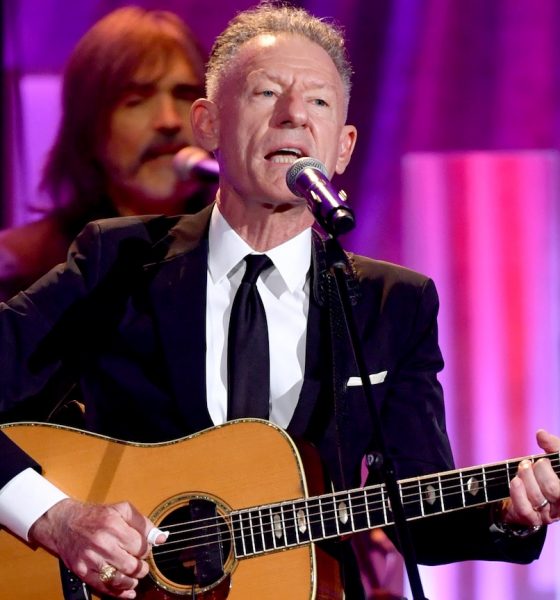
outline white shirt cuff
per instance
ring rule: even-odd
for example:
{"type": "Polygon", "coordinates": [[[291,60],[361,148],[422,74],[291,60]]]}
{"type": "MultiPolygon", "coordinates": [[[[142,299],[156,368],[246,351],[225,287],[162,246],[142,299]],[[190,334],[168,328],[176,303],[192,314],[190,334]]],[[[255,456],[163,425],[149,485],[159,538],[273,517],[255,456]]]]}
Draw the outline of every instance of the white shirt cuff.
{"type": "Polygon", "coordinates": [[[29,530],[35,521],[55,504],[68,496],[30,467],[17,475],[0,489],[0,524],[27,541],[29,530]]]}

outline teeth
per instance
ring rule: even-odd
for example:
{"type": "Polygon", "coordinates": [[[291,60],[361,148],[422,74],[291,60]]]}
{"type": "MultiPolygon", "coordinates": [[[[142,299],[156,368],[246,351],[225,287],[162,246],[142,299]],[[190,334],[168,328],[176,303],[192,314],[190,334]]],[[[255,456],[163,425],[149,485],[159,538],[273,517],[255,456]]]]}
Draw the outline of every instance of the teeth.
{"type": "Polygon", "coordinates": [[[267,159],[274,163],[287,164],[291,164],[304,154],[298,148],[284,147],[286,148],[281,148],[271,153],[267,157],[267,159]]]}
{"type": "Polygon", "coordinates": [[[285,155],[279,154],[281,155],[275,155],[271,156],[270,161],[270,162],[282,164],[291,164],[295,162],[296,161],[298,157],[296,156],[285,155]]]}
{"type": "Polygon", "coordinates": [[[296,148],[292,148],[288,147],[289,148],[282,148],[277,151],[279,152],[283,152],[296,154],[299,157],[297,158],[301,157],[302,154],[300,150],[296,148]]]}

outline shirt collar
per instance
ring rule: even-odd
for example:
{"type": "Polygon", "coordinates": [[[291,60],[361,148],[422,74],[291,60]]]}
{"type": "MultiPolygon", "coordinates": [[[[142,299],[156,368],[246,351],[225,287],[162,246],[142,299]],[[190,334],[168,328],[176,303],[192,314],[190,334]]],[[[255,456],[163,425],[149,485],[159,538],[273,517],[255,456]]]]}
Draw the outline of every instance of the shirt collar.
{"type": "MultiPolygon", "coordinates": [[[[208,269],[211,277],[215,284],[228,275],[231,270],[242,261],[247,254],[255,252],[230,226],[220,212],[217,206],[214,206],[211,217],[209,231],[209,248],[208,269]]],[[[266,252],[272,261],[288,289],[292,292],[305,283],[311,262],[311,229],[308,228],[296,236],[266,252]]]]}

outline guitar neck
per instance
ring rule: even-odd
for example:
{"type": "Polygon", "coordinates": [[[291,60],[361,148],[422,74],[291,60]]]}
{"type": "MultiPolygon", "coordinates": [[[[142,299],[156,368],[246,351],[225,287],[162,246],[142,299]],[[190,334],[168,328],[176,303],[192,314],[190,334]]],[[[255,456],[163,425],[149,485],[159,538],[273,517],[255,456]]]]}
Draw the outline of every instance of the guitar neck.
{"type": "MultiPolygon", "coordinates": [[[[371,529],[393,524],[393,517],[385,484],[377,484],[356,489],[233,511],[230,515],[237,558],[244,558],[371,529]]],[[[509,496],[509,485],[517,470],[518,464],[523,460],[535,461],[541,458],[549,458],[556,473],[560,473],[560,453],[533,455],[507,461],[400,480],[398,488],[406,519],[410,521],[486,504],[504,499],[509,496]]]]}

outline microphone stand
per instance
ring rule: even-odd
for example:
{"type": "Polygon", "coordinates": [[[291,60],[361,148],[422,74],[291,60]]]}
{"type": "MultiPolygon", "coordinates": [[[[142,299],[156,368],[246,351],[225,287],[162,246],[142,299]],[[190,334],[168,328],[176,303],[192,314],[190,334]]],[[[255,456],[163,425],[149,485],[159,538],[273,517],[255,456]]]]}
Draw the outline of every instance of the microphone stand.
{"type": "Polygon", "coordinates": [[[346,280],[346,274],[350,268],[347,258],[336,237],[336,223],[329,228],[324,220],[319,219],[319,223],[328,236],[325,242],[327,269],[334,276],[352,351],[356,362],[369,409],[373,428],[374,438],[377,442],[377,450],[368,452],[366,456],[366,463],[370,472],[374,470],[381,474],[382,479],[385,483],[394,520],[394,524],[414,600],[428,600],[424,594],[417,563],[415,550],[412,542],[396,477],[394,466],[386,451],[386,447],[380,422],[380,418],[372,397],[372,390],[355,322],[346,280]],[[332,234],[329,229],[333,230],[332,234]]]}

